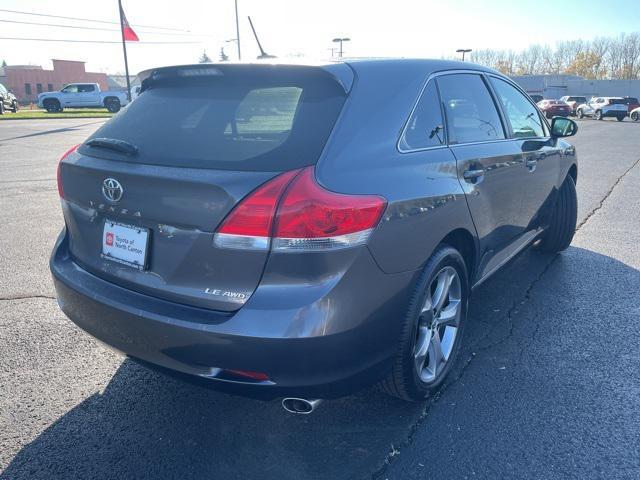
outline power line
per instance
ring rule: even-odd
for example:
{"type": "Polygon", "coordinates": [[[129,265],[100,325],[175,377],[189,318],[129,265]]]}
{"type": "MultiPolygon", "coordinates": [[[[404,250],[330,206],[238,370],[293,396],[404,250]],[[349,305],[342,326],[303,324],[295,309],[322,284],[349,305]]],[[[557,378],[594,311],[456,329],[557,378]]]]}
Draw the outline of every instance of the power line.
{"type": "MultiPolygon", "coordinates": [[[[4,9],[0,9],[0,12],[28,15],[35,16],[73,20],[93,22],[100,23],[110,24],[114,24],[119,25],[119,22],[109,21],[103,20],[91,19],[76,17],[71,17],[56,15],[37,13],[4,9]]],[[[154,29],[174,31],[181,32],[190,32],[187,30],[165,27],[161,27],[144,25],[135,24],[134,26],[145,28],[150,28],[154,29]]]]}
{"type": "MultiPolygon", "coordinates": [[[[33,22],[13,20],[0,19],[0,22],[5,23],[22,24],[40,26],[57,27],[88,30],[111,31],[119,32],[121,29],[113,28],[94,27],[86,26],[67,25],[61,24],[56,24],[33,22]]],[[[191,37],[213,37],[213,35],[202,35],[193,33],[153,32],[139,31],[139,33],[150,35],[193,36],[191,37]]],[[[146,29],[150,27],[142,27],[146,29]]]]}
{"type": "MultiPolygon", "coordinates": [[[[86,40],[55,39],[45,38],[34,38],[12,37],[0,37],[0,40],[8,40],[29,41],[52,42],[75,43],[85,43],[108,44],[117,44],[121,43],[120,41],[86,40]]],[[[204,42],[194,41],[140,41],[134,43],[145,44],[201,44],[204,42]]]]}

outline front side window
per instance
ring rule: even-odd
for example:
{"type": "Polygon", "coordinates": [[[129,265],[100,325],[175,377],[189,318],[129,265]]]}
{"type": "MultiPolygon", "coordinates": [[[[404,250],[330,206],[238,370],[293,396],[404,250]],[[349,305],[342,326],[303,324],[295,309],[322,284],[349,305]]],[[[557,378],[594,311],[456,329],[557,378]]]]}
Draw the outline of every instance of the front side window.
{"type": "Polygon", "coordinates": [[[431,81],[427,85],[422,94],[408,122],[399,144],[400,150],[411,150],[420,149],[443,145],[445,141],[444,132],[444,125],[435,81],[431,81]]]}
{"type": "Polygon", "coordinates": [[[437,81],[446,114],[450,143],[464,143],[505,139],[505,133],[498,112],[491,96],[481,76],[476,74],[453,74],[439,77],[437,81]]]}
{"type": "Polygon", "coordinates": [[[63,89],[62,92],[67,93],[77,93],[78,91],[78,86],[76,85],[69,85],[63,89]]]}
{"type": "MultiPolygon", "coordinates": [[[[511,126],[513,136],[517,138],[540,137],[545,137],[545,132],[538,111],[535,106],[528,101],[526,97],[513,86],[504,80],[493,77],[491,77],[491,82],[494,87],[505,114],[511,126]]],[[[544,106],[559,103],[554,101],[546,101],[544,106]]]]}

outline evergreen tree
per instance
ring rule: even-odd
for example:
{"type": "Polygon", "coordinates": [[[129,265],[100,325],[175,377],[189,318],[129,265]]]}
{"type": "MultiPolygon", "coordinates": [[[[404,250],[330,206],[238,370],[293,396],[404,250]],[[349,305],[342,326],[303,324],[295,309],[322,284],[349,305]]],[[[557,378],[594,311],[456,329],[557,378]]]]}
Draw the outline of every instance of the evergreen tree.
{"type": "Polygon", "coordinates": [[[205,51],[204,50],[198,61],[200,63],[211,63],[212,61],[205,51]]]}

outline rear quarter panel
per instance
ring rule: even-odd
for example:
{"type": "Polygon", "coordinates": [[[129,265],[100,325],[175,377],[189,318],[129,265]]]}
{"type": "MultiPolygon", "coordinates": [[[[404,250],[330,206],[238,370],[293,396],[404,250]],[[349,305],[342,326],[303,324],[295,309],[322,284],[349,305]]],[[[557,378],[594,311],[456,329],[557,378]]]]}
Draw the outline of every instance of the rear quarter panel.
{"type": "Polygon", "coordinates": [[[419,269],[446,235],[457,228],[463,228],[476,236],[463,192],[456,173],[456,163],[452,152],[447,147],[410,153],[400,153],[396,147],[399,135],[428,76],[433,71],[425,71],[424,66],[382,69],[366,64],[356,64],[354,85],[332,135],[316,168],[317,180],[327,189],[342,193],[383,195],[389,203],[381,221],[369,241],[369,247],[380,268],[388,274],[419,269]]]}

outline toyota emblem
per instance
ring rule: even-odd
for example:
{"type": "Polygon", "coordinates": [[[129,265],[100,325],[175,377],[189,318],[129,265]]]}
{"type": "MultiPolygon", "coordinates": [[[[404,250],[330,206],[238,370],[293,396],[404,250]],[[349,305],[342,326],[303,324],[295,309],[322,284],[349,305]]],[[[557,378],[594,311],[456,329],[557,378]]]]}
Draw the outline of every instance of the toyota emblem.
{"type": "Polygon", "coordinates": [[[122,198],[124,191],[121,185],[116,179],[112,178],[107,178],[103,180],[102,191],[103,194],[106,199],[112,202],[118,202],[122,198]]]}

